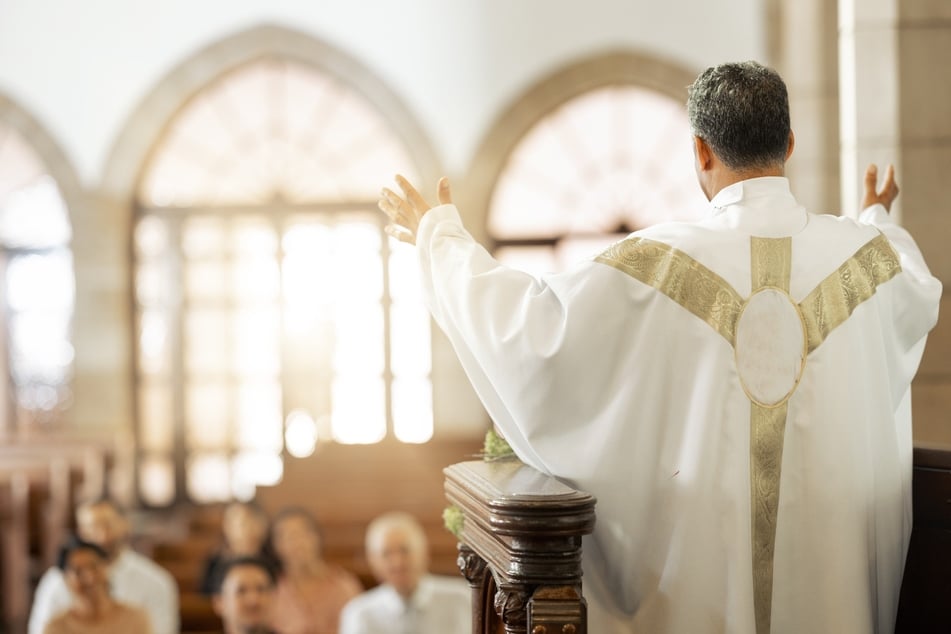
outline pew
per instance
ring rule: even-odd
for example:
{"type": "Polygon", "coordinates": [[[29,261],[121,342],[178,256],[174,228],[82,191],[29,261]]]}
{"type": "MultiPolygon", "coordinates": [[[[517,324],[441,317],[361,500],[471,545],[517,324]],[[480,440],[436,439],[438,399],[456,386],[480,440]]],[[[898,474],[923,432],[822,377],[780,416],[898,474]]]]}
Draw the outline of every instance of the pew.
{"type": "Polygon", "coordinates": [[[951,451],[919,447],[914,449],[913,492],[914,523],[904,573],[899,604],[896,634],[945,634],[951,630],[951,568],[951,451]]]}
{"type": "Polygon", "coordinates": [[[32,483],[46,477],[45,465],[15,466],[9,469],[6,462],[0,470],[0,572],[0,618],[0,624],[12,633],[25,630],[30,600],[31,570],[29,551],[30,547],[30,488],[32,483]]]}
{"type": "MultiPolygon", "coordinates": [[[[152,512],[139,519],[138,524],[149,518],[150,528],[138,531],[134,541],[136,550],[148,554],[173,575],[179,587],[181,632],[190,634],[220,630],[220,620],[213,611],[210,599],[198,592],[199,580],[206,559],[219,545],[223,505],[193,506],[170,513],[152,512]]],[[[364,553],[364,536],[367,524],[372,517],[358,517],[348,519],[330,514],[330,520],[322,523],[323,556],[329,562],[354,572],[366,589],[376,585],[364,553]]],[[[446,575],[459,574],[455,564],[457,555],[455,538],[445,528],[440,518],[435,521],[424,521],[423,525],[430,547],[432,573],[446,575]]]]}
{"type": "MultiPolygon", "coordinates": [[[[436,573],[448,573],[450,546],[459,569],[473,588],[473,632],[549,634],[586,631],[586,614],[581,582],[581,536],[591,532],[594,524],[594,499],[516,461],[474,461],[450,465],[442,471],[444,493],[462,518],[455,537],[431,521],[424,523],[435,551],[436,573]]],[[[95,497],[103,492],[113,463],[107,445],[66,440],[0,446],[0,631],[23,632],[33,585],[50,561],[62,531],[72,527],[72,505],[77,497],[95,497]]],[[[945,600],[951,588],[951,451],[916,447],[914,461],[914,526],[902,588],[896,634],[947,632],[951,617],[951,604],[945,600]]],[[[172,540],[192,542],[178,547],[152,544],[154,556],[176,572],[183,585],[193,582],[198,552],[210,551],[217,534],[219,509],[194,507],[177,511],[195,522],[184,526],[172,540]]],[[[373,584],[362,555],[362,535],[371,513],[361,512],[359,518],[332,515],[325,523],[328,559],[358,572],[368,587],[373,584]]],[[[182,597],[183,617],[191,614],[192,631],[211,631],[217,623],[206,599],[185,591],[182,597]]],[[[167,520],[146,512],[141,521],[168,526],[167,520]]]]}
{"type": "Polygon", "coordinates": [[[0,446],[0,631],[20,632],[25,631],[33,589],[39,577],[55,560],[58,548],[73,525],[73,508],[80,497],[95,497],[102,494],[105,485],[110,456],[102,443],[63,437],[52,440],[18,440],[0,446]]]}
{"type": "Polygon", "coordinates": [[[585,634],[587,630],[586,604],[582,594],[581,570],[582,536],[592,532],[595,520],[595,499],[531,468],[514,459],[492,461],[472,461],[452,465],[445,469],[445,494],[459,519],[448,521],[459,539],[458,567],[473,590],[472,634],[585,634]]]}
{"type": "Polygon", "coordinates": [[[52,563],[68,529],[72,501],[71,490],[80,478],[65,457],[53,454],[41,460],[34,456],[7,456],[0,463],[0,534],[2,538],[2,583],[4,620],[18,628],[26,620],[30,599],[30,589],[40,573],[52,563]]]}
{"type": "MultiPolygon", "coordinates": [[[[321,444],[314,455],[303,459],[285,456],[283,478],[278,485],[258,487],[255,499],[271,516],[288,506],[303,507],[313,513],[321,523],[323,536],[323,553],[326,560],[354,572],[367,589],[376,584],[364,555],[364,536],[368,523],[382,512],[398,509],[413,513],[421,522],[429,540],[431,573],[447,575],[458,574],[456,540],[443,526],[441,515],[444,504],[442,469],[453,463],[476,455],[481,448],[480,440],[472,438],[435,439],[423,445],[408,444],[389,439],[373,445],[321,444]]],[[[183,503],[171,509],[142,509],[136,515],[133,546],[170,571],[178,583],[180,592],[182,632],[212,631],[218,622],[207,599],[197,592],[204,561],[218,545],[223,505],[183,503]]]]}

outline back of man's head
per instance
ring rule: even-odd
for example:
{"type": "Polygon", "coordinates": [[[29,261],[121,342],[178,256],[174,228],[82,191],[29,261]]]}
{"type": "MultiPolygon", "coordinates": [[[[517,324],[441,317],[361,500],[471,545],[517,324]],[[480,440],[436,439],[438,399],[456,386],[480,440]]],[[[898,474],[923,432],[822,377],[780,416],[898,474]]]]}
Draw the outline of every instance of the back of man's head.
{"type": "Polygon", "coordinates": [[[687,111],[693,134],[705,141],[727,167],[735,171],[744,171],[783,166],[789,145],[790,123],[787,89],[781,77],[773,70],[750,60],[749,62],[723,64],[709,68],[702,72],[688,89],[687,111]]]}

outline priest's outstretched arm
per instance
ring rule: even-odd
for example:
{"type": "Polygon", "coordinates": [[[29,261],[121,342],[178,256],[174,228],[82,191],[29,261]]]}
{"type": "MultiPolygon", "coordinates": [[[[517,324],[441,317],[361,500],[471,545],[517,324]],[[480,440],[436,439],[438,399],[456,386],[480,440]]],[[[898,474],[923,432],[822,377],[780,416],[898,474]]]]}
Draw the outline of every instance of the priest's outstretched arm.
{"type": "Polygon", "coordinates": [[[599,312],[598,296],[617,291],[611,287],[612,272],[593,261],[584,262],[571,272],[539,278],[501,265],[466,231],[452,200],[448,180],[440,179],[437,189],[438,206],[432,207],[407,179],[397,176],[400,193],[384,188],[378,205],[392,221],[386,231],[398,240],[417,246],[427,300],[435,320],[447,335],[488,412],[523,461],[550,474],[553,468],[543,458],[548,439],[584,443],[585,426],[597,408],[609,406],[607,394],[615,368],[617,344],[600,335],[616,330],[606,322],[624,321],[625,315],[599,312]],[[559,434],[551,435],[551,420],[559,420],[559,434]]]}

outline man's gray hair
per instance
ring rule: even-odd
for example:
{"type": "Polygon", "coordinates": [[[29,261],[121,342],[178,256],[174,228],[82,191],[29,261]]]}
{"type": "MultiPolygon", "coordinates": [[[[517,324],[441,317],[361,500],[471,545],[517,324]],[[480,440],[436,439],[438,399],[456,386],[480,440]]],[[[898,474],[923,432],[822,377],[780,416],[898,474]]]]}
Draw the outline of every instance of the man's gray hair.
{"type": "Polygon", "coordinates": [[[424,551],[428,548],[427,538],[424,530],[419,521],[412,515],[406,512],[394,511],[379,516],[372,521],[366,530],[365,545],[367,553],[376,553],[380,551],[384,537],[393,529],[402,530],[417,547],[424,551]]]}
{"type": "Polygon", "coordinates": [[[785,162],[789,138],[790,124],[787,87],[777,72],[756,62],[749,62],[723,64],[709,68],[702,72],[688,89],[687,111],[693,134],[705,141],[724,164],[734,170],[780,166],[785,162]]]}

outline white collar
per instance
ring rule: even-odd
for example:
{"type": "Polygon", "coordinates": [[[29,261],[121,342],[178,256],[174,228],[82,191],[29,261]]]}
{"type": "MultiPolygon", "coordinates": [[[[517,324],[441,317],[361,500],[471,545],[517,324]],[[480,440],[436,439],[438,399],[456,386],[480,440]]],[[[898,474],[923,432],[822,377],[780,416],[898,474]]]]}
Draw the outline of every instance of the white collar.
{"type": "Polygon", "coordinates": [[[785,177],[759,177],[738,182],[725,187],[710,200],[710,215],[708,222],[719,225],[726,225],[752,235],[767,237],[782,237],[798,233],[807,225],[808,217],[805,208],[798,203],[790,191],[789,182],[785,177]]]}

